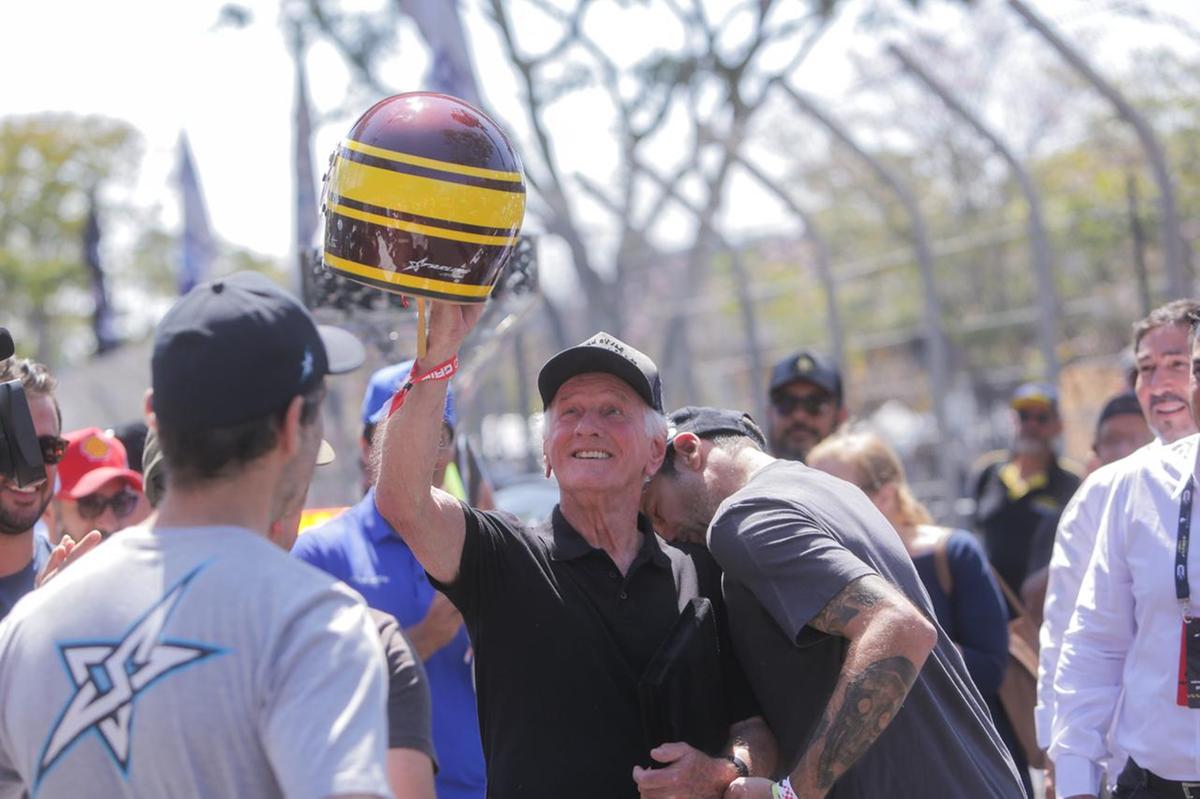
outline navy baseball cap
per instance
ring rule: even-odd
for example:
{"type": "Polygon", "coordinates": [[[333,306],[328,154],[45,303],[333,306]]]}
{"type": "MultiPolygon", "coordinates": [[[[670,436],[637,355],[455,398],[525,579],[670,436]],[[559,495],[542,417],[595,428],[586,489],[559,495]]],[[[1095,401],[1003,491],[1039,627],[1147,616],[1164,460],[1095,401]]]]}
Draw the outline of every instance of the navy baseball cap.
{"type": "Polygon", "coordinates": [[[806,381],[834,396],[839,403],[843,400],[841,373],[831,360],[816,352],[804,350],[792,354],[781,360],[773,367],[769,387],[769,393],[773,393],[784,386],[795,381],[806,381]]]}
{"type": "Polygon", "coordinates": [[[1105,404],[1100,413],[1096,424],[1097,430],[1109,419],[1121,415],[1134,415],[1142,417],[1143,412],[1135,394],[1130,391],[1112,396],[1105,404]]]}
{"type": "MultiPolygon", "coordinates": [[[[381,368],[372,374],[364,395],[361,412],[363,425],[378,424],[386,418],[387,408],[393,395],[403,384],[410,374],[415,360],[408,360],[403,362],[381,368]]],[[[443,419],[452,428],[456,428],[456,414],[453,388],[448,385],[443,419]]]]}
{"type": "Polygon", "coordinates": [[[160,420],[191,429],[223,427],[265,416],[315,388],[326,375],[347,372],[363,364],[365,348],[352,334],[337,328],[317,325],[308,310],[296,299],[261,274],[244,272],[198,285],[177,301],[156,327],[152,360],[153,409],[160,420]]]}
{"type": "Polygon", "coordinates": [[[645,354],[607,333],[600,332],[580,344],[561,351],[545,363],[538,376],[538,387],[545,408],[549,407],[556,393],[567,380],[581,374],[598,372],[611,374],[625,382],[653,409],[663,412],[661,379],[655,362],[645,354]]]}
{"type": "Polygon", "coordinates": [[[686,406],[673,411],[668,417],[668,444],[680,433],[692,433],[698,437],[703,438],[722,433],[732,433],[742,435],[752,439],[761,448],[765,450],[767,445],[765,436],[758,425],[749,414],[736,410],[697,406],[686,406]]]}

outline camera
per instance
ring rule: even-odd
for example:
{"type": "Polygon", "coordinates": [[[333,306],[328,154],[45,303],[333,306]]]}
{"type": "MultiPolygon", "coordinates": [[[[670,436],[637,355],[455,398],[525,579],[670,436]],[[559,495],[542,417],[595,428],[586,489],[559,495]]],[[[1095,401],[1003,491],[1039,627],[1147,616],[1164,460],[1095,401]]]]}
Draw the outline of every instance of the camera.
{"type": "MultiPolygon", "coordinates": [[[[20,379],[0,383],[0,474],[22,487],[45,478],[44,463],[25,392],[20,379]]],[[[14,356],[15,348],[12,337],[7,329],[0,327],[0,362],[14,356]]]]}

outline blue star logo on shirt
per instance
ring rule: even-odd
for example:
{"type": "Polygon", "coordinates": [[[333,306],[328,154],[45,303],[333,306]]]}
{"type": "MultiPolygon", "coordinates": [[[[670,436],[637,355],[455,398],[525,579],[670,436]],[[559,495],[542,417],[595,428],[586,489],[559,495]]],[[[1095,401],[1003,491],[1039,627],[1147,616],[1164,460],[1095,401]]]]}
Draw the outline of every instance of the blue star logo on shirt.
{"type": "Polygon", "coordinates": [[[37,780],[38,784],[70,749],[88,733],[95,732],[124,775],[128,775],[131,753],[134,705],[138,697],[163,678],[182,669],[227,652],[220,647],[163,638],[163,630],[183,597],[190,582],[209,564],[202,564],[182,579],[161,598],[117,640],[59,643],[60,655],[75,691],[52,728],[39,758],[37,780]]]}

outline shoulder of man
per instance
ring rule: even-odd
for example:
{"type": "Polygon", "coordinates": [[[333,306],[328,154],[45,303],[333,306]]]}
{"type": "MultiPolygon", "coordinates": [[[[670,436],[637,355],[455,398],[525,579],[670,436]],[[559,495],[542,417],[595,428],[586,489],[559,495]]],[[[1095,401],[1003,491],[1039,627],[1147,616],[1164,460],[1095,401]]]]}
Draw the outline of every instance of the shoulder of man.
{"type": "Polygon", "coordinates": [[[361,534],[364,527],[364,514],[372,511],[374,507],[363,507],[368,500],[364,499],[337,515],[301,533],[292,548],[291,554],[295,557],[317,566],[323,567],[343,554],[352,535],[361,534]]]}
{"type": "Polygon", "coordinates": [[[969,469],[969,473],[974,480],[980,480],[986,475],[991,473],[1011,459],[1011,453],[1005,449],[997,449],[985,453],[977,457],[972,463],[969,469]]]}
{"type": "Polygon", "coordinates": [[[1084,466],[1077,461],[1068,457],[1061,456],[1056,459],[1058,467],[1077,482],[1081,482],[1086,475],[1086,470],[1084,466]]]}

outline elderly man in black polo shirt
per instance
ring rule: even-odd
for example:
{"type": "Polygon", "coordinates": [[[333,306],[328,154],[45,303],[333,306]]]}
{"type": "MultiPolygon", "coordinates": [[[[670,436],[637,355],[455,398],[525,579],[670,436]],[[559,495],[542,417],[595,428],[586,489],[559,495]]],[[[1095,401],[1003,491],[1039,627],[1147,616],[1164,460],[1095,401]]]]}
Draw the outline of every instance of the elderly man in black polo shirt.
{"type": "Polygon", "coordinates": [[[666,449],[666,434],[657,369],[648,357],[605,333],[558,354],[543,367],[537,383],[546,408],[544,455],[560,486],[560,502],[549,523],[528,529],[506,515],[474,510],[431,485],[448,373],[455,371],[458,347],[478,319],[483,308],[436,302],[431,313],[427,357],[417,360],[407,391],[402,388],[381,436],[376,504],[437,584],[462,612],[475,649],[478,702],[490,797],[718,797],[739,774],[765,774],[774,768],[774,740],[753,709],[753,700],[726,644],[717,655],[717,637],[681,649],[711,651],[716,674],[687,673],[664,714],[685,720],[677,738],[656,736],[648,719],[664,713],[647,687],[647,667],[662,660],[664,642],[678,634],[686,609],[708,597],[724,630],[718,571],[702,551],[674,547],[659,539],[638,510],[643,482],[657,471],[666,449]],[[691,739],[686,720],[700,715],[721,718],[720,737],[732,741],[722,752],[720,739],[705,753],[677,741],[691,739]],[[705,680],[711,689],[688,695],[687,684],[705,680]]]}

